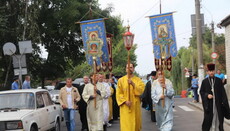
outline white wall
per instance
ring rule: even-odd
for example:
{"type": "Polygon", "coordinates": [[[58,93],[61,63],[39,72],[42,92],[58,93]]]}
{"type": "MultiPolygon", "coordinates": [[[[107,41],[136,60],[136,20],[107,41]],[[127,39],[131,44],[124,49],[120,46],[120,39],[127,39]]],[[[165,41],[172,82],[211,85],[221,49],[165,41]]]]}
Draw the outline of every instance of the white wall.
{"type": "Polygon", "coordinates": [[[227,75],[227,88],[226,90],[227,94],[229,100],[230,98],[230,58],[229,60],[230,56],[230,25],[229,25],[225,27],[225,41],[226,55],[226,69],[227,73],[226,71],[227,75]]]}

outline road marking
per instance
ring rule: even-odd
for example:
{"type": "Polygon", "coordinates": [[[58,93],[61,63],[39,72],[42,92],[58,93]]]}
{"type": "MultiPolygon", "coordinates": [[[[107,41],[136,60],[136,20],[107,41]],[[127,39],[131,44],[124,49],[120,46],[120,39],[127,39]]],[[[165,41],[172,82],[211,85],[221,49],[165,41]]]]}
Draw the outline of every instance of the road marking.
{"type": "Polygon", "coordinates": [[[194,111],[194,110],[186,106],[177,106],[179,107],[185,111],[194,111]]]}

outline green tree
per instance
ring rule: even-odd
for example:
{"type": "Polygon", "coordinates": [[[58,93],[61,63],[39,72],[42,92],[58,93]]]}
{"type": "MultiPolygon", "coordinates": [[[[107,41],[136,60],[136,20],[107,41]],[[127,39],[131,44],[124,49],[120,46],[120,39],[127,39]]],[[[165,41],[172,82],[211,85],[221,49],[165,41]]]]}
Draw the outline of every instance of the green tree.
{"type": "MultiPolygon", "coordinates": [[[[90,18],[90,17],[96,18],[105,17],[109,19],[105,20],[105,24],[107,33],[113,34],[112,42],[113,50],[113,73],[116,75],[124,75],[125,73],[125,66],[127,62],[127,52],[125,48],[123,43],[122,34],[126,31],[124,27],[122,25],[122,21],[120,16],[111,16],[111,14],[113,7],[108,7],[103,10],[102,10],[94,5],[96,5],[98,4],[94,4],[92,15],[92,16],[89,15],[89,14],[84,17],[84,19],[90,18]]],[[[72,59],[68,59],[67,61],[68,65],[64,66],[66,67],[65,75],[69,76],[74,78],[83,77],[83,75],[87,75],[91,73],[92,71],[92,67],[87,64],[89,63],[85,62],[85,57],[83,57],[82,62],[77,61],[82,64],[77,64],[72,61],[72,59]]],[[[134,53],[135,49],[136,49],[136,45],[134,45],[134,46],[130,52],[131,52],[130,55],[131,60],[136,66],[136,57],[134,53]]],[[[78,25],[77,25],[78,26],[77,28],[81,27],[78,25]]],[[[82,45],[82,41],[80,41],[81,43],[82,45]]]]}

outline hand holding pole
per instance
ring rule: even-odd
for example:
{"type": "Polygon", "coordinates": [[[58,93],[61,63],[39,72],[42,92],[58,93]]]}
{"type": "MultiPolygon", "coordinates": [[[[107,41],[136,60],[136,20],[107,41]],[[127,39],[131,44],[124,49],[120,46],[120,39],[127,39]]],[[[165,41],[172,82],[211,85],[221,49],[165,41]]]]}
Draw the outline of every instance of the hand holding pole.
{"type": "Polygon", "coordinates": [[[94,70],[93,78],[94,92],[94,97],[95,95],[94,102],[94,106],[96,109],[96,95],[97,97],[96,88],[96,57],[93,57],[93,64],[94,62],[93,67],[94,67],[93,70],[94,68],[93,72],[94,70]]]}

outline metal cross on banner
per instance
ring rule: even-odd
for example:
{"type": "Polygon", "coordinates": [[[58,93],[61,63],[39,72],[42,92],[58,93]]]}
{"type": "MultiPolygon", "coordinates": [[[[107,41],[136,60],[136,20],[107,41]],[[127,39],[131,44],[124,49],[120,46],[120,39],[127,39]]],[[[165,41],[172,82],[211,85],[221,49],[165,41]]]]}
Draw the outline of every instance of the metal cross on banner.
{"type": "Polygon", "coordinates": [[[172,67],[172,61],[171,57],[176,57],[177,53],[177,49],[176,42],[174,27],[173,16],[173,12],[169,12],[171,13],[158,14],[158,15],[149,16],[150,20],[151,29],[152,35],[153,47],[155,59],[155,66],[157,70],[159,69],[163,70],[166,69],[170,71],[171,71],[172,67]]]}

